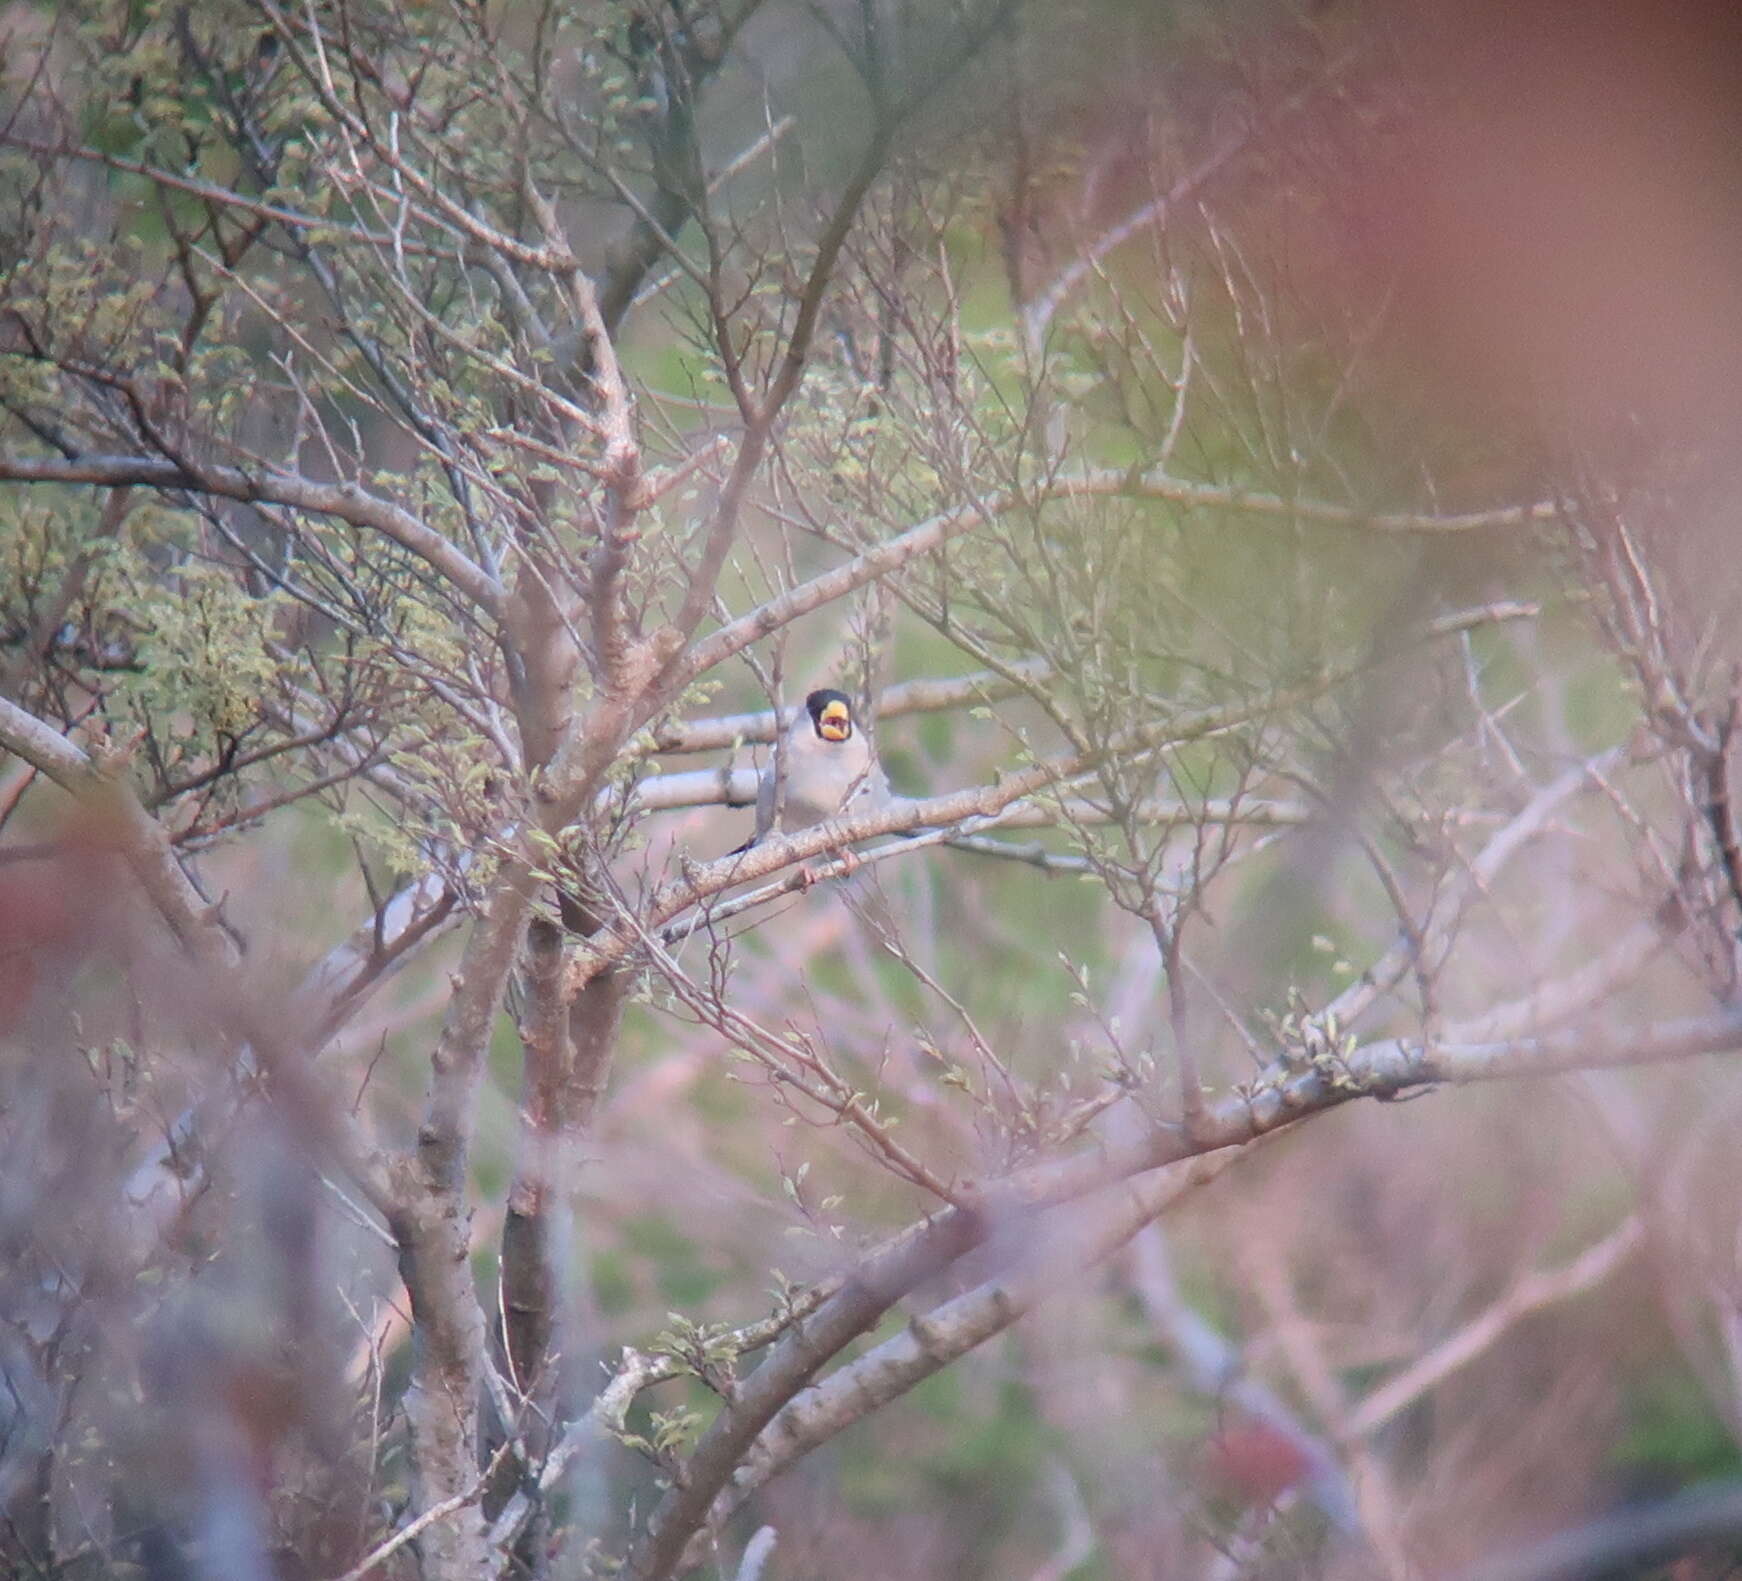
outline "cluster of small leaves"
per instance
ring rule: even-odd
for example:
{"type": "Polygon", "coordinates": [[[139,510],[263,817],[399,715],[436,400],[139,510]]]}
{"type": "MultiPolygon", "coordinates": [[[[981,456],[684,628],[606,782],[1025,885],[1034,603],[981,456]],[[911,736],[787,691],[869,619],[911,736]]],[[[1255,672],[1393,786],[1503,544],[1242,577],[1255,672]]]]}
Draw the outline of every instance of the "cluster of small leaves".
{"type": "MultiPolygon", "coordinates": [[[[14,259],[0,279],[10,319],[22,330],[10,346],[15,354],[0,360],[0,390],[10,402],[54,400],[64,421],[68,402],[81,387],[69,378],[48,383],[44,368],[56,362],[75,367],[102,367],[113,361],[132,362],[139,344],[172,331],[173,323],[139,243],[120,240],[112,243],[71,235],[44,244],[40,231],[36,236],[4,238],[5,252],[14,259]]],[[[103,411],[101,398],[92,394],[93,413],[103,411]]]]}
{"type": "Polygon", "coordinates": [[[650,1412],[647,1432],[643,1434],[625,1430],[616,1436],[624,1446],[644,1454],[661,1466],[673,1467],[685,1451],[693,1444],[703,1424],[700,1414],[688,1408],[678,1407],[669,1410],[650,1412]]]}
{"type": "Polygon", "coordinates": [[[667,1313],[668,1327],[655,1336],[649,1347],[652,1353],[668,1357],[688,1374],[716,1387],[718,1380],[733,1378],[741,1349],[740,1341],[731,1326],[699,1324],[677,1313],[667,1313]]]}
{"type": "Polygon", "coordinates": [[[1369,1090],[1365,1078],[1350,1063],[1360,1045],[1356,1033],[1342,1029],[1334,1012],[1312,1013],[1298,989],[1290,989],[1289,1008],[1280,1015],[1270,1011],[1262,1014],[1277,1043],[1277,1059],[1283,1070],[1294,1074],[1317,1073],[1337,1093],[1359,1095],[1369,1090]]]}
{"type": "Polygon", "coordinates": [[[184,741],[183,756],[201,756],[232,744],[261,722],[260,699],[284,680],[284,656],[271,643],[276,618],[289,601],[276,591],[254,598],[222,567],[189,563],[163,582],[137,581],[134,587],[140,665],[116,683],[114,698],[117,709],[142,721],[171,720],[170,733],[184,741]]]}

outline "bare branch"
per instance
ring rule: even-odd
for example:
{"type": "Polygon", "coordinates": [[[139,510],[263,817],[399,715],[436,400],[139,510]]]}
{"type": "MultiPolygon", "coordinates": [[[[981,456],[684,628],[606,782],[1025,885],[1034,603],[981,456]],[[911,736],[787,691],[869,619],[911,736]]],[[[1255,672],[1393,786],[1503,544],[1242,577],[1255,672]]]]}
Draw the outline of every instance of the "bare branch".
{"type": "Polygon", "coordinates": [[[1505,1294],[1440,1344],[1367,1395],[1352,1409],[1348,1426],[1351,1432],[1365,1438],[1497,1343],[1519,1320],[1548,1306],[1583,1294],[1603,1283],[1643,1245],[1645,1234],[1643,1219],[1634,1215],[1563,1267],[1551,1272],[1534,1272],[1519,1279],[1505,1294]]]}
{"type": "Polygon", "coordinates": [[[487,614],[498,614],[503,596],[501,586],[458,548],[402,508],[368,492],[356,483],[320,484],[299,475],[267,471],[256,474],[204,462],[194,469],[177,460],[144,456],[82,456],[74,458],[32,458],[0,454],[0,481],[90,484],[108,487],[143,486],[174,492],[214,495],[243,502],[279,504],[333,516],[352,525],[376,531],[417,555],[487,614]]]}

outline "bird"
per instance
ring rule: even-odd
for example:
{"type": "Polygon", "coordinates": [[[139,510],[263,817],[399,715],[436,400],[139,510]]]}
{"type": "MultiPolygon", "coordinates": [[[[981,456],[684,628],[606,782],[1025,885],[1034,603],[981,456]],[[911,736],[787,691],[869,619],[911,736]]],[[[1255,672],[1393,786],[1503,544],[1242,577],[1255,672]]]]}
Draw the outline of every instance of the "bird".
{"type": "Polygon", "coordinates": [[[773,831],[778,821],[781,832],[792,833],[841,814],[858,815],[885,807],[891,800],[890,786],[867,736],[856,726],[851,699],[839,690],[826,688],[810,691],[801,710],[797,710],[759,780],[755,833],[734,855],[753,848],[773,831]]]}

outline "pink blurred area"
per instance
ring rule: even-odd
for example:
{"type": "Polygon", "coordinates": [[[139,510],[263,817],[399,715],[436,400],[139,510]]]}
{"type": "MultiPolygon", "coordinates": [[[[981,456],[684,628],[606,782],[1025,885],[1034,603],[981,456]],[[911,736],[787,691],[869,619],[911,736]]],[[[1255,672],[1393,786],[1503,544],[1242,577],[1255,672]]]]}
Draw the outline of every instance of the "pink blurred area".
{"type": "Polygon", "coordinates": [[[1422,103],[1407,119],[1392,164],[1373,178],[1368,248],[1395,279],[1442,371],[1479,392],[1503,389],[1592,440],[1620,419],[1679,436],[1729,429],[1742,412],[1742,7],[1719,0],[1670,3],[1468,0],[1462,5],[1420,5],[1405,30],[1406,50],[1420,71],[1422,103]]]}

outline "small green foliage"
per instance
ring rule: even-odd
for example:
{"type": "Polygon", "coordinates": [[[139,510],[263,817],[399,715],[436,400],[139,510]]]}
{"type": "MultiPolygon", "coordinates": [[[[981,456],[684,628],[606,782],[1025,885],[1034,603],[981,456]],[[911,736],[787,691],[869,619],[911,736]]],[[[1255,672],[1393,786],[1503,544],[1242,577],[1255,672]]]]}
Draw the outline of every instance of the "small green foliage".
{"type": "Polygon", "coordinates": [[[679,1314],[667,1313],[668,1326],[653,1338],[648,1348],[652,1353],[666,1356],[681,1366],[685,1372],[717,1388],[732,1378],[740,1354],[734,1329],[726,1325],[709,1326],[695,1323],[679,1314]]]}
{"type": "Polygon", "coordinates": [[[137,668],[119,677],[112,692],[117,715],[153,731],[164,745],[167,763],[188,765],[233,751],[240,740],[266,722],[268,708],[295,674],[273,644],[276,622],[288,603],[276,590],[254,597],[221,567],[189,562],[167,580],[132,578],[132,620],[137,633],[137,668]]]}
{"type": "Polygon", "coordinates": [[[1667,1484],[1736,1477],[1742,1470],[1742,1460],[1733,1431],[1726,1425],[1705,1390],[1686,1368],[1663,1354],[1637,1378],[1629,1380],[1622,1428],[1611,1451],[1612,1463],[1638,1476],[1667,1484]]]}
{"type": "Polygon", "coordinates": [[[1372,1090],[1370,1080],[1350,1064],[1360,1045],[1355,1032],[1342,1030],[1334,1013],[1312,1014],[1298,988],[1290,990],[1288,1011],[1279,1016],[1272,1012],[1262,1013],[1278,1043],[1278,1059],[1285,1069],[1295,1072],[1317,1071],[1336,1092],[1356,1097],[1372,1090]]]}

